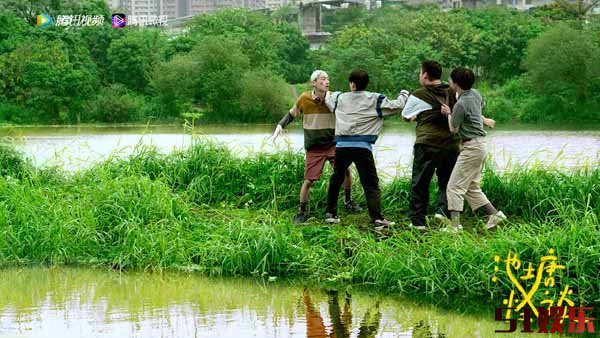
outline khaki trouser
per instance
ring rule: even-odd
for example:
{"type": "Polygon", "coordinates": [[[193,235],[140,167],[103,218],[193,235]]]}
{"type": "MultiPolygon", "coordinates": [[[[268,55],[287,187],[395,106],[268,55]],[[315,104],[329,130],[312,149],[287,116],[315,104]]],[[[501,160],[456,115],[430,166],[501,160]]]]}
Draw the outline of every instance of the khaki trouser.
{"type": "Polygon", "coordinates": [[[482,169],[486,153],[485,147],[484,138],[480,137],[467,142],[463,143],[463,148],[459,155],[449,180],[447,188],[448,209],[451,211],[463,211],[464,199],[466,199],[473,211],[489,203],[489,201],[481,189],[480,184],[482,169]]]}

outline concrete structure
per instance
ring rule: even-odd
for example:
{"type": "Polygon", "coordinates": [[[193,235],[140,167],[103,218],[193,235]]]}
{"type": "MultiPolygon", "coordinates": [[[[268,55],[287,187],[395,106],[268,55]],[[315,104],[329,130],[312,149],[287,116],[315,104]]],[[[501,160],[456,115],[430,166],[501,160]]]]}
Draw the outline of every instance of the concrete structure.
{"type": "Polygon", "coordinates": [[[321,10],[322,6],[341,6],[347,4],[365,6],[366,4],[365,0],[304,0],[299,3],[300,13],[300,24],[303,35],[307,37],[309,41],[311,49],[315,49],[320,48],[331,34],[321,30],[321,10]]]}

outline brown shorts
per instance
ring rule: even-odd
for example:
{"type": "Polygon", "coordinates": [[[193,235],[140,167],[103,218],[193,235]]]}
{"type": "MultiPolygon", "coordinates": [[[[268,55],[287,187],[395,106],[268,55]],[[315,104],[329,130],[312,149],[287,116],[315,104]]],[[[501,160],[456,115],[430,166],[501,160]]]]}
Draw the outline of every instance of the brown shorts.
{"type": "Polygon", "coordinates": [[[319,179],[323,171],[324,167],[326,161],[329,161],[332,167],[333,167],[335,160],[335,152],[336,146],[334,144],[328,147],[308,150],[306,152],[305,165],[304,178],[305,180],[316,181],[319,179]]]}

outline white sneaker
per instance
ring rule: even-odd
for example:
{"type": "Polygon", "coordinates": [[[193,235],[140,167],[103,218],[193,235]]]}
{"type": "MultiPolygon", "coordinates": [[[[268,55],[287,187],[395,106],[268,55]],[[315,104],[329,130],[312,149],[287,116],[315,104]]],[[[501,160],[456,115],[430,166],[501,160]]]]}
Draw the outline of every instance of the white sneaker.
{"type": "Polygon", "coordinates": [[[440,229],[441,232],[444,232],[457,233],[461,231],[462,231],[463,228],[462,225],[459,224],[457,227],[451,226],[445,227],[440,229]]]}
{"type": "Polygon", "coordinates": [[[495,227],[500,223],[507,220],[507,218],[503,212],[499,211],[495,214],[490,216],[486,225],[487,229],[489,230],[495,227]]]}
{"type": "Polygon", "coordinates": [[[434,216],[434,218],[439,224],[447,226],[451,226],[451,220],[447,217],[444,215],[440,213],[435,213],[434,216]]]}
{"type": "Polygon", "coordinates": [[[427,230],[427,227],[425,226],[416,226],[411,223],[409,224],[409,228],[410,228],[418,230],[427,230]]]}
{"type": "Polygon", "coordinates": [[[334,215],[330,213],[326,213],[325,216],[325,221],[326,223],[339,224],[340,222],[340,218],[336,215],[334,215]]]}

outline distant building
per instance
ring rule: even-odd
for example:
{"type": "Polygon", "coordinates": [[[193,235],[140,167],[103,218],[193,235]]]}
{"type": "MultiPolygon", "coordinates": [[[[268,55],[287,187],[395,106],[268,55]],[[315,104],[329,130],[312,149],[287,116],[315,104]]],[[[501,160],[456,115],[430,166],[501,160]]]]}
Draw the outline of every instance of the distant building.
{"type": "Polygon", "coordinates": [[[265,0],[265,7],[268,9],[272,10],[276,10],[287,5],[291,4],[294,1],[288,0],[265,0]]]}
{"type": "MultiPolygon", "coordinates": [[[[228,8],[246,8],[254,10],[267,8],[266,1],[274,1],[272,0],[105,0],[113,11],[119,11],[129,15],[166,15],[170,18],[176,18],[205,13],[209,13],[228,8]]],[[[285,1],[287,3],[288,0],[280,0],[281,2],[285,1]]]]}
{"type": "Polygon", "coordinates": [[[449,9],[456,8],[481,8],[489,6],[497,5],[515,8],[521,10],[526,10],[533,7],[546,5],[554,2],[554,0],[385,0],[384,3],[404,3],[410,5],[418,5],[430,3],[438,4],[443,8],[449,9]]]}

